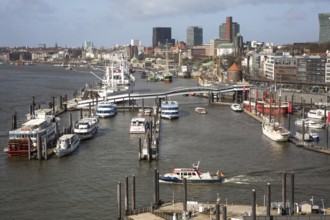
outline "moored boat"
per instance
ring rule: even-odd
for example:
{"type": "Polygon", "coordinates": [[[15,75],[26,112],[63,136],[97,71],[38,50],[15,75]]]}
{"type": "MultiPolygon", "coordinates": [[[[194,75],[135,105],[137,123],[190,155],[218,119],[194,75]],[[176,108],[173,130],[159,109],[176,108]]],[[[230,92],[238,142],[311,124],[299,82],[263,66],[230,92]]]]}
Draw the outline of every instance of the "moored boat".
{"type": "Polygon", "coordinates": [[[257,106],[255,102],[250,102],[249,100],[244,100],[246,101],[243,101],[243,108],[249,111],[256,111],[260,113],[276,115],[280,113],[281,114],[287,114],[288,112],[288,108],[289,104],[286,102],[281,103],[275,102],[272,103],[263,101],[257,101],[257,106]]]}
{"type": "Polygon", "coordinates": [[[142,108],[138,109],[138,115],[143,116],[151,116],[152,112],[152,109],[148,108],[142,108]]]}
{"type": "Polygon", "coordinates": [[[323,123],[318,122],[311,120],[307,118],[308,119],[297,119],[295,122],[295,124],[299,126],[303,126],[303,123],[305,127],[310,128],[321,129],[325,127],[325,124],[323,123]]]}
{"type": "Polygon", "coordinates": [[[57,140],[56,149],[55,147],[54,152],[58,157],[62,157],[71,153],[77,149],[80,143],[80,139],[79,139],[78,135],[74,134],[64,134],[57,140]]]}
{"type": "Polygon", "coordinates": [[[104,101],[99,103],[98,103],[96,111],[96,115],[102,118],[105,118],[115,116],[117,113],[117,107],[115,103],[108,101],[104,101]]]}
{"type": "Polygon", "coordinates": [[[95,135],[98,129],[98,121],[99,123],[98,117],[91,117],[87,118],[84,118],[78,121],[79,122],[75,125],[74,132],[76,134],[79,136],[80,140],[83,140],[91,138],[95,135]]]}
{"type": "Polygon", "coordinates": [[[144,134],[146,131],[146,119],[142,117],[135,117],[137,118],[133,118],[131,119],[130,132],[128,133],[135,134],[144,134]]]}
{"type": "Polygon", "coordinates": [[[308,111],[307,116],[309,118],[323,120],[325,117],[325,111],[322,109],[310,109],[312,110],[308,111]]]}
{"type": "Polygon", "coordinates": [[[161,107],[161,117],[167,119],[174,119],[179,118],[179,109],[178,102],[176,101],[163,101],[161,107]]]}
{"type": "Polygon", "coordinates": [[[207,110],[205,108],[201,107],[196,107],[195,110],[196,113],[203,114],[207,114],[207,110]]]}
{"type": "Polygon", "coordinates": [[[198,161],[197,165],[193,164],[193,168],[177,168],[173,169],[170,173],[167,173],[159,177],[159,182],[164,183],[182,183],[184,178],[186,178],[188,184],[189,183],[220,183],[224,181],[224,174],[219,172],[212,174],[209,172],[201,172],[199,169],[200,162],[198,161]]]}
{"type": "Polygon", "coordinates": [[[291,135],[291,132],[282,126],[277,122],[274,122],[274,120],[269,120],[269,118],[267,117],[263,117],[262,128],[263,134],[269,138],[274,141],[280,142],[281,141],[288,141],[291,135]]]}
{"type": "Polygon", "coordinates": [[[231,104],[231,109],[236,112],[242,112],[243,110],[243,109],[240,104],[236,103],[232,103],[234,104],[231,104]]]}

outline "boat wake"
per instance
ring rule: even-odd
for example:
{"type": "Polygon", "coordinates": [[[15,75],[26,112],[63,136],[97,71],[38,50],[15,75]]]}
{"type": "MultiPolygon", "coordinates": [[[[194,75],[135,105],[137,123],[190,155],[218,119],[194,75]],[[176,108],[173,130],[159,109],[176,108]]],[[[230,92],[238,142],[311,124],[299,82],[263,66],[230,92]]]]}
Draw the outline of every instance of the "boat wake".
{"type": "Polygon", "coordinates": [[[232,183],[242,185],[248,185],[260,182],[267,182],[271,181],[270,179],[264,176],[255,176],[243,175],[239,175],[237,176],[226,178],[224,179],[224,183],[232,183]]]}

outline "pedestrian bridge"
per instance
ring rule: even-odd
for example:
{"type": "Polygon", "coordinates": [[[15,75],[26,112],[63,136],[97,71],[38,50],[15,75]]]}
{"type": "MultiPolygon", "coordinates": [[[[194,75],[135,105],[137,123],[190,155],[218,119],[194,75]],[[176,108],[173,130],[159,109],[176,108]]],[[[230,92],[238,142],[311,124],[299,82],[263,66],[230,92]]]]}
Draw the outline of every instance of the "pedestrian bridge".
{"type": "Polygon", "coordinates": [[[194,93],[202,94],[206,94],[210,97],[214,97],[214,96],[222,93],[237,92],[242,92],[249,91],[252,85],[246,85],[236,84],[234,85],[222,85],[203,87],[199,86],[193,87],[185,87],[175,88],[175,89],[162,92],[138,93],[132,93],[113,95],[109,96],[105,99],[106,98],[98,98],[98,100],[94,99],[89,99],[78,101],[76,107],[77,109],[87,107],[97,102],[106,100],[115,102],[129,101],[145,99],[149,99],[162,98],[166,99],[168,97],[187,95],[194,93]]]}

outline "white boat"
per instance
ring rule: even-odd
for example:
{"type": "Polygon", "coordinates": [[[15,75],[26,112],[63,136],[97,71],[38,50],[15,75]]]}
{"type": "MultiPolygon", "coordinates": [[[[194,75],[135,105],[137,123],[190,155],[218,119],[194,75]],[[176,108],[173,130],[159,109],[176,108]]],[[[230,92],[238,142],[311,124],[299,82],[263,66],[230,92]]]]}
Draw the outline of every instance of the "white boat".
{"type": "Polygon", "coordinates": [[[179,109],[178,102],[176,101],[163,101],[161,105],[161,117],[167,119],[174,119],[179,118],[179,109]]]}
{"type": "Polygon", "coordinates": [[[166,174],[159,177],[159,182],[164,183],[182,183],[184,178],[186,178],[188,184],[189,183],[219,183],[223,182],[224,178],[224,174],[218,172],[214,174],[212,174],[209,172],[201,172],[199,169],[199,165],[200,163],[199,160],[196,166],[194,163],[192,168],[177,168],[173,169],[170,173],[166,173],[166,174]]]}
{"type": "Polygon", "coordinates": [[[311,109],[309,112],[308,110],[307,117],[311,118],[316,119],[317,119],[321,120],[325,118],[324,111],[323,109],[311,109]]]}
{"type": "Polygon", "coordinates": [[[236,112],[242,112],[243,110],[242,106],[240,104],[234,103],[232,104],[231,105],[231,109],[236,112]]]}
{"type": "Polygon", "coordinates": [[[203,114],[207,114],[207,110],[205,108],[201,107],[196,107],[195,110],[196,113],[203,114]]]}
{"type": "Polygon", "coordinates": [[[317,141],[319,141],[319,137],[318,133],[310,133],[310,135],[312,139],[312,140],[317,141]]]}
{"type": "Polygon", "coordinates": [[[289,137],[290,139],[291,132],[282,126],[277,122],[274,122],[274,120],[269,120],[269,118],[267,117],[263,117],[262,128],[263,134],[272,140],[275,141],[279,142],[280,141],[288,141],[289,137]]]}
{"type": "Polygon", "coordinates": [[[306,119],[297,119],[295,122],[296,125],[301,126],[302,126],[304,123],[305,127],[310,128],[321,129],[325,127],[325,124],[324,123],[320,123],[309,119],[308,118],[306,119]]]}
{"type": "Polygon", "coordinates": [[[152,109],[148,108],[142,108],[138,109],[138,115],[143,116],[151,116],[152,112],[152,109]]]}
{"type": "Polygon", "coordinates": [[[78,121],[79,122],[75,125],[74,132],[76,134],[79,136],[80,140],[83,140],[91,138],[95,135],[98,129],[98,121],[99,123],[98,117],[91,117],[87,118],[84,118],[78,121]]]}
{"type": "Polygon", "coordinates": [[[55,147],[54,152],[58,157],[62,157],[71,153],[77,149],[80,143],[80,140],[78,135],[76,134],[64,134],[57,140],[56,149],[55,147]]]}
{"type": "Polygon", "coordinates": [[[42,141],[47,140],[47,144],[51,145],[55,144],[56,132],[56,123],[59,119],[55,118],[51,113],[53,111],[46,109],[39,109],[34,112],[34,114],[27,116],[28,121],[22,124],[20,128],[9,131],[9,138],[7,147],[4,148],[4,152],[8,154],[8,156],[27,156],[32,153],[37,153],[37,143],[38,135],[42,141]],[[30,147],[30,152],[28,151],[30,147]]]}
{"type": "Polygon", "coordinates": [[[105,118],[115,116],[117,113],[117,107],[115,103],[108,101],[104,101],[99,103],[98,103],[96,111],[96,115],[102,118],[105,118]]]}
{"type": "Polygon", "coordinates": [[[142,117],[135,117],[137,118],[132,118],[131,121],[130,128],[130,132],[128,133],[135,134],[142,134],[146,133],[146,119],[142,117]]]}

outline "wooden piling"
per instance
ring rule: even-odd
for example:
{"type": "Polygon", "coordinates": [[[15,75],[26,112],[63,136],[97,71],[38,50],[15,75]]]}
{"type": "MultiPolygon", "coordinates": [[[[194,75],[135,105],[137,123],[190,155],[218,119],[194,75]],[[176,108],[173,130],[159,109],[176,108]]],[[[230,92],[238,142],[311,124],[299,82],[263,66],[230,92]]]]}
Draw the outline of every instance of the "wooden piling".
{"type": "Polygon", "coordinates": [[[216,220],[220,220],[220,204],[218,203],[216,203],[216,208],[215,206],[216,210],[216,220]]]}
{"type": "Polygon", "coordinates": [[[294,206],[294,188],[295,190],[294,181],[294,174],[292,171],[291,176],[291,193],[290,208],[290,214],[293,215],[294,213],[294,209],[295,211],[294,206]]]}
{"type": "Polygon", "coordinates": [[[41,146],[42,148],[41,144],[42,145],[41,141],[41,137],[39,133],[37,136],[37,159],[41,160],[42,158],[42,151],[41,146]]]}
{"type": "Polygon", "coordinates": [[[125,213],[128,213],[129,207],[129,193],[128,195],[129,190],[128,187],[129,189],[128,184],[128,176],[126,176],[125,179],[125,213]]]}
{"type": "Polygon", "coordinates": [[[267,196],[266,211],[266,216],[270,216],[271,210],[271,187],[270,183],[267,183],[267,196]]]}
{"type": "Polygon", "coordinates": [[[117,218],[118,220],[121,219],[121,182],[118,182],[117,185],[117,218]]]}
{"type": "Polygon", "coordinates": [[[17,114],[16,111],[12,117],[12,130],[18,129],[17,128],[17,114]]]}
{"type": "Polygon", "coordinates": [[[156,207],[158,205],[157,196],[157,169],[154,169],[154,206],[156,207]]]}
{"type": "Polygon", "coordinates": [[[80,108],[80,119],[83,119],[83,110],[84,109],[80,108]]]}
{"type": "Polygon", "coordinates": [[[74,128],[73,127],[72,115],[70,112],[69,117],[69,129],[70,133],[74,133],[72,132],[74,128]]]}
{"type": "Polygon", "coordinates": [[[52,100],[52,105],[53,115],[55,115],[56,114],[55,109],[55,98],[53,95],[52,100]]]}
{"type": "Polygon", "coordinates": [[[286,172],[283,172],[282,181],[282,202],[283,208],[282,206],[284,216],[286,213],[286,172]]]}
{"type": "Polygon", "coordinates": [[[254,188],[252,191],[252,220],[256,220],[256,192],[254,188]]]}
{"type": "Polygon", "coordinates": [[[185,214],[187,211],[187,179],[185,178],[183,178],[183,192],[184,190],[183,195],[183,210],[185,214]]]}
{"type": "Polygon", "coordinates": [[[139,159],[141,160],[143,157],[143,155],[142,152],[143,154],[142,149],[142,140],[143,139],[139,138],[139,159]]]}
{"type": "Polygon", "coordinates": [[[227,220],[227,207],[226,206],[222,206],[221,209],[221,220],[227,220]]]}
{"type": "Polygon", "coordinates": [[[136,201],[135,202],[136,198],[135,200],[136,196],[135,198],[136,194],[135,196],[136,192],[136,188],[135,175],[133,175],[132,178],[132,199],[131,203],[133,212],[135,209],[135,203],[136,201]]]}
{"type": "Polygon", "coordinates": [[[32,139],[28,138],[28,157],[29,161],[31,158],[31,146],[32,142],[31,144],[31,140],[32,139]]]}
{"type": "Polygon", "coordinates": [[[45,136],[44,141],[44,149],[43,156],[44,154],[43,158],[46,160],[48,160],[48,143],[47,136],[45,136]]]}

